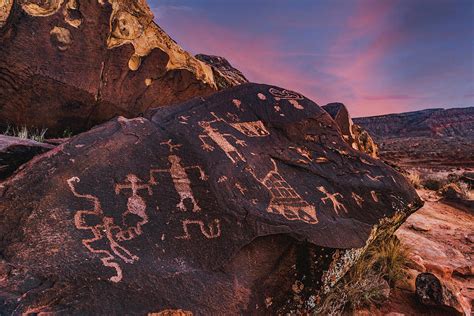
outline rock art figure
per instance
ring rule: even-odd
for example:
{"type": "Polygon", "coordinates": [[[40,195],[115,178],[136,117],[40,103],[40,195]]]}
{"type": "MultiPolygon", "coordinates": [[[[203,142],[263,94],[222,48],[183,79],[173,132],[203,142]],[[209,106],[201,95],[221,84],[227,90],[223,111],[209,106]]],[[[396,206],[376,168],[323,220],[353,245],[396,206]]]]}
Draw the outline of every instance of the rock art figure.
{"type": "Polygon", "coordinates": [[[231,134],[225,134],[221,133],[218,129],[214,128],[211,124],[218,122],[228,123],[219,117],[212,112],[211,113],[215,118],[215,120],[207,121],[200,121],[199,124],[206,134],[204,135],[198,135],[202,143],[203,143],[202,148],[207,151],[213,151],[214,147],[208,144],[204,139],[209,138],[215,142],[225,153],[228,158],[234,163],[241,161],[245,162],[245,158],[243,156],[225,137],[233,138],[238,146],[246,146],[245,141],[240,140],[231,134]]]}
{"type": "Polygon", "coordinates": [[[284,89],[280,90],[276,88],[270,88],[269,91],[270,95],[271,93],[277,101],[282,99],[291,100],[303,100],[304,98],[302,95],[293,91],[288,90],[284,89]]]}
{"type": "Polygon", "coordinates": [[[184,235],[176,237],[174,238],[179,239],[185,239],[187,240],[192,239],[188,229],[188,225],[198,225],[202,234],[208,239],[217,238],[221,236],[221,227],[219,219],[214,219],[211,223],[206,225],[202,220],[182,220],[182,224],[184,235]]]}
{"type": "Polygon", "coordinates": [[[113,232],[115,230],[120,230],[120,228],[114,224],[113,218],[104,215],[99,199],[95,196],[87,194],[81,194],[76,191],[75,184],[80,182],[79,177],[73,177],[67,180],[68,185],[71,191],[76,197],[88,200],[93,203],[94,207],[90,210],[81,210],[76,213],[74,218],[76,228],[82,230],[88,230],[93,234],[92,238],[82,240],[82,244],[93,254],[99,255],[101,261],[104,266],[115,270],[116,275],[110,278],[110,281],[115,282],[120,282],[122,279],[122,269],[118,262],[117,257],[128,263],[132,263],[140,259],[118,243],[115,239],[113,232]],[[111,251],[103,249],[99,249],[94,246],[95,243],[104,239],[108,241],[111,251]],[[101,223],[94,225],[89,225],[86,220],[91,217],[100,219],[101,223]]]}
{"type": "Polygon", "coordinates": [[[253,171],[254,170],[249,169],[250,173],[254,176],[254,178],[266,187],[270,193],[271,197],[267,210],[268,212],[275,213],[282,215],[289,220],[300,220],[312,224],[318,223],[315,207],[309,204],[304,200],[301,197],[279,173],[277,165],[275,161],[271,159],[274,168],[263,178],[259,179],[253,171]]]}
{"type": "Polygon", "coordinates": [[[337,200],[338,197],[342,199],[343,198],[342,194],[338,193],[330,193],[322,186],[321,186],[317,188],[321,193],[325,194],[325,197],[321,199],[325,205],[327,200],[329,200],[332,202],[334,211],[339,215],[339,210],[341,210],[347,213],[347,208],[341,203],[337,200]]]}
{"type": "Polygon", "coordinates": [[[359,207],[362,207],[362,203],[364,202],[364,199],[360,196],[354,192],[352,192],[352,198],[355,200],[359,207]]]}
{"type": "Polygon", "coordinates": [[[172,140],[169,140],[160,144],[169,146],[170,154],[168,157],[168,160],[170,164],[170,169],[151,169],[150,172],[150,180],[152,184],[156,185],[157,183],[153,176],[153,173],[168,172],[170,173],[175,189],[180,197],[180,201],[177,205],[178,208],[183,211],[186,211],[186,207],[184,201],[188,199],[191,201],[193,207],[192,210],[194,212],[199,212],[201,209],[198,204],[194,197],[191,187],[191,182],[185,170],[192,169],[196,169],[200,171],[200,180],[206,180],[207,177],[203,170],[200,166],[194,166],[184,167],[181,163],[181,159],[179,156],[172,154],[177,148],[181,147],[181,145],[172,144],[172,140]]]}
{"type": "Polygon", "coordinates": [[[229,123],[229,126],[230,125],[237,130],[248,137],[265,137],[270,135],[269,131],[266,129],[262,121],[258,120],[256,121],[247,122],[233,123],[229,123]]]}
{"type": "Polygon", "coordinates": [[[122,224],[126,227],[128,226],[126,222],[128,215],[135,215],[139,217],[140,221],[136,225],[118,233],[116,237],[120,240],[129,240],[134,238],[142,234],[142,226],[148,223],[148,216],[146,213],[146,204],[144,200],[138,193],[141,190],[147,190],[149,195],[152,195],[152,192],[150,184],[146,184],[140,183],[141,181],[137,176],[133,174],[129,174],[127,177],[127,183],[121,184],[116,184],[115,189],[115,193],[119,195],[121,191],[128,189],[132,190],[132,196],[128,198],[127,206],[127,210],[122,214],[122,224]]]}

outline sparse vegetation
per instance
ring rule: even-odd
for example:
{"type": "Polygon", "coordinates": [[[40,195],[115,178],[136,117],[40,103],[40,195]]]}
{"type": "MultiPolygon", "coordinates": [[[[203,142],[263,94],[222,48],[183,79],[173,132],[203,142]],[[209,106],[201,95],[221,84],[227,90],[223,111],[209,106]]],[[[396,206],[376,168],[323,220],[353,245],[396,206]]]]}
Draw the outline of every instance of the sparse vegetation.
{"type": "Polygon", "coordinates": [[[23,139],[28,139],[33,140],[38,142],[42,142],[44,141],[47,130],[48,129],[29,129],[25,126],[21,127],[14,127],[8,126],[6,130],[4,131],[3,135],[17,137],[23,139]]]}
{"type": "Polygon", "coordinates": [[[408,173],[407,178],[412,185],[417,189],[421,188],[421,182],[420,173],[417,171],[412,171],[408,173]]]}
{"type": "Polygon", "coordinates": [[[459,182],[453,182],[449,183],[442,187],[439,191],[440,195],[446,198],[451,199],[462,199],[466,200],[469,199],[470,195],[470,188],[468,184],[463,182],[457,181],[459,182]]]}
{"type": "Polygon", "coordinates": [[[401,244],[396,236],[392,236],[385,240],[376,242],[369,247],[364,255],[351,269],[342,280],[340,280],[333,290],[324,300],[323,304],[317,311],[317,315],[339,315],[346,311],[355,310],[373,305],[380,306],[387,299],[391,286],[393,287],[400,282],[404,282],[407,273],[405,273],[408,261],[408,255],[407,251],[401,244]]]}

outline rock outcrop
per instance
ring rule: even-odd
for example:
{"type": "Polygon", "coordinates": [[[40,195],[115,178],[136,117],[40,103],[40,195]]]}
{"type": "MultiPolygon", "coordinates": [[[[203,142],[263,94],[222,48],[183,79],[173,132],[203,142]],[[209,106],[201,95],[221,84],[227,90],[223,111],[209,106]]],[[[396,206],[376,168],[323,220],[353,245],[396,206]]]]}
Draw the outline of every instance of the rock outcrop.
{"type": "Polygon", "coordinates": [[[297,93],[266,85],[244,84],[204,98],[197,98],[175,107],[165,107],[149,111],[143,118],[127,119],[120,117],[72,138],[48,153],[38,157],[2,185],[0,208],[0,309],[7,314],[54,312],[69,314],[146,314],[167,315],[174,313],[202,315],[273,314],[314,307],[363,252],[367,245],[384,232],[395,229],[422,204],[415,191],[402,176],[381,162],[355,150],[345,143],[331,117],[314,103],[297,93]]]}
{"type": "Polygon", "coordinates": [[[211,66],[214,74],[215,81],[219,89],[225,89],[245,83],[249,82],[245,76],[239,70],[235,68],[224,58],[219,56],[215,56],[202,54],[199,54],[195,56],[198,60],[200,60],[211,66]]]}
{"type": "Polygon", "coordinates": [[[30,160],[35,156],[50,150],[54,148],[54,146],[37,142],[32,140],[2,135],[0,135],[0,180],[4,179],[11,175],[18,167],[30,160]]]}
{"type": "Polygon", "coordinates": [[[325,111],[329,113],[336,122],[346,142],[353,148],[364,152],[375,158],[379,157],[378,156],[378,148],[376,144],[372,138],[367,131],[362,128],[358,125],[354,124],[347,109],[345,105],[341,103],[330,103],[322,107],[325,111]]]}
{"type": "Polygon", "coordinates": [[[217,90],[211,67],[194,58],[176,44],[153,20],[153,16],[145,1],[119,0],[90,1],[74,0],[0,0],[0,124],[47,128],[50,135],[60,136],[66,130],[73,132],[82,131],[118,115],[136,117],[150,108],[181,102],[196,96],[207,95],[217,90]]]}

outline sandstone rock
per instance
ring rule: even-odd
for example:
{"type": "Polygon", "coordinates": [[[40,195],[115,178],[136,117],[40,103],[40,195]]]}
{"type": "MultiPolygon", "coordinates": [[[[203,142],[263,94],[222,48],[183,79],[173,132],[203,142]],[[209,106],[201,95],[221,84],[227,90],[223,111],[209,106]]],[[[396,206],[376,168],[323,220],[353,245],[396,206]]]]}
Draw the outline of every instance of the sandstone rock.
{"type": "Polygon", "coordinates": [[[37,142],[32,140],[2,135],[0,135],[0,180],[4,179],[11,175],[17,168],[37,155],[45,152],[51,150],[54,146],[37,142]]]}
{"type": "Polygon", "coordinates": [[[453,308],[459,312],[459,314],[464,314],[463,308],[459,304],[457,297],[458,293],[454,291],[447,286],[442,284],[438,278],[434,275],[430,273],[422,273],[417,276],[416,281],[416,294],[421,303],[431,306],[436,306],[444,308],[453,308]]]}
{"type": "Polygon", "coordinates": [[[0,125],[8,124],[46,128],[51,135],[61,136],[64,131],[78,132],[118,115],[135,117],[152,107],[156,107],[184,101],[196,96],[209,94],[217,90],[212,69],[183,50],[153,21],[153,16],[145,1],[117,0],[92,1],[72,0],[37,1],[33,0],[0,0],[0,125]]]}
{"type": "Polygon", "coordinates": [[[215,81],[219,89],[224,89],[239,85],[245,83],[249,82],[245,76],[237,69],[232,66],[225,58],[219,56],[215,56],[200,54],[194,56],[199,60],[200,60],[211,66],[213,70],[215,81]]]}
{"type": "Polygon", "coordinates": [[[120,117],[73,138],[32,162],[4,184],[6,189],[0,204],[0,254],[12,269],[0,289],[0,309],[6,313],[47,312],[70,314],[147,314],[170,310],[180,310],[200,315],[276,314],[318,303],[316,296],[326,294],[378,235],[396,229],[422,202],[404,178],[383,163],[353,149],[345,143],[331,117],[314,103],[297,93],[266,85],[244,84],[207,97],[195,99],[175,107],[167,107],[149,111],[144,118],[128,119],[120,117]]]}
{"type": "Polygon", "coordinates": [[[330,114],[332,118],[336,121],[346,142],[355,149],[365,152],[375,158],[378,156],[378,150],[377,146],[369,134],[363,129],[359,126],[354,124],[345,105],[341,103],[331,103],[324,106],[323,105],[323,109],[330,114]]]}

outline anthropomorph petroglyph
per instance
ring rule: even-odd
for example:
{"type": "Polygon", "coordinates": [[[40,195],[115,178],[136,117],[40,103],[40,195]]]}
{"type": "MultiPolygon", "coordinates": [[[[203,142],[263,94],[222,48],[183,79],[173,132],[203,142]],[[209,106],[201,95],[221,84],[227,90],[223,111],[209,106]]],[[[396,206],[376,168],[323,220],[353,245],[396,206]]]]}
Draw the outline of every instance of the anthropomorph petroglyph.
{"type": "Polygon", "coordinates": [[[263,178],[259,179],[253,170],[249,168],[249,172],[253,175],[255,179],[265,186],[268,190],[270,194],[270,201],[266,211],[282,215],[289,220],[300,220],[312,224],[318,223],[315,207],[311,205],[301,198],[301,197],[280,174],[276,163],[272,158],[271,161],[274,168],[263,178]]]}
{"type": "Polygon", "coordinates": [[[189,231],[189,227],[187,226],[193,225],[197,225],[200,229],[201,233],[208,239],[216,238],[221,236],[221,225],[219,219],[214,219],[211,223],[206,225],[202,220],[182,220],[182,224],[184,235],[176,237],[174,238],[179,239],[184,239],[188,240],[191,239],[191,235],[189,231]]]}
{"type": "Polygon", "coordinates": [[[114,224],[113,218],[106,216],[103,212],[99,199],[95,196],[87,194],[81,194],[77,192],[75,185],[81,181],[78,177],[73,177],[67,180],[68,185],[73,195],[79,198],[87,200],[93,204],[93,209],[77,211],[74,217],[75,225],[77,229],[90,231],[94,237],[82,240],[82,244],[93,254],[98,255],[103,265],[115,270],[115,275],[109,279],[113,282],[120,282],[122,278],[122,269],[118,262],[118,257],[127,263],[132,263],[140,259],[124,247],[120,245],[118,240],[115,239],[115,231],[122,232],[121,228],[114,224]],[[100,240],[107,240],[110,249],[98,249],[93,245],[100,240]],[[87,218],[98,219],[99,223],[88,225],[87,218]]]}
{"type": "Polygon", "coordinates": [[[202,143],[203,143],[202,148],[207,151],[213,151],[214,147],[206,142],[206,139],[209,138],[223,150],[228,158],[234,163],[241,161],[245,161],[244,156],[226,139],[230,138],[234,139],[235,143],[240,146],[246,146],[245,141],[238,139],[234,135],[225,133],[221,133],[218,129],[213,127],[212,124],[219,122],[222,122],[228,124],[226,121],[219,117],[213,112],[210,113],[216,118],[210,121],[200,121],[199,124],[204,131],[206,135],[198,135],[202,143]]]}
{"type": "Polygon", "coordinates": [[[148,223],[148,216],[146,213],[146,204],[144,199],[139,195],[139,191],[144,190],[148,191],[148,195],[152,195],[151,185],[147,183],[143,183],[135,174],[129,174],[127,177],[126,183],[115,185],[115,193],[118,194],[125,190],[131,190],[132,194],[128,199],[127,204],[127,210],[122,215],[122,223],[124,227],[127,227],[127,216],[132,215],[138,216],[140,219],[136,224],[118,233],[116,237],[120,240],[130,240],[142,234],[142,226],[148,223]]]}
{"type": "Polygon", "coordinates": [[[364,199],[360,196],[354,192],[352,192],[352,198],[355,200],[359,207],[362,207],[362,203],[364,202],[364,199]]]}
{"type": "Polygon", "coordinates": [[[201,210],[197,202],[194,197],[191,187],[191,182],[185,170],[196,169],[200,172],[200,179],[206,181],[207,177],[203,170],[200,166],[192,166],[184,167],[181,162],[181,158],[173,153],[176,150],[182,145],[172,144],[172,140],[169,140],[160,144],[169,146],[170,155],[167,157],[170,164],[170,169],[150,169],[150,182],[155,185],[158,183],[154,177],[154,173],[161,173],[165,172],[170,174],[175,188],[180,197],[180,202],[176,205],[180,210],[185,211],[187,210],[184,203],[187,199],[192,203],[192,212],[197,212],[201,210]]]}
{"type": "Polygon", "coordinates": [[[326,195],[322,199],[322,201],[325,205],[328,200],[332,202],[334,211],[339,215],[339,211],[341,210],[347,213],[347,208],[341,203],[337,200],[338,197],[343,198],[342,194],[338,193],[329,193],[326,189],[325,187],[321,186],[316,188],[322,193],[326,195]]]}

